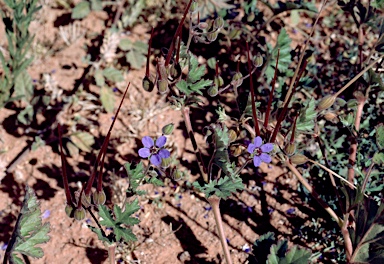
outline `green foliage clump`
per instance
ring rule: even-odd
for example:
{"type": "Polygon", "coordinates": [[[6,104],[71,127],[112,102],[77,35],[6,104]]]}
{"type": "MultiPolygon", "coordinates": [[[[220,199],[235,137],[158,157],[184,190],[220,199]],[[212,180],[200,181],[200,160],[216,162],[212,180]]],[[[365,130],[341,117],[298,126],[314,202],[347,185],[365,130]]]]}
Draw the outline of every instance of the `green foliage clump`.
{"type": "Polygon", "coordinates": [[[15,228],[5,254],[4,263],[7,263],[8,259],[10,263],[21,264],[25,262],[20,258],[18,254],[21,254],[35,258],[41,258],[44,254],[43,250],[39,247],[37,245],[48,242],[50,238],[48,235],[50,229],[50,225],[48,222],[43,224],[41,217],[40,205],[33,190],[27,186],[26,188],[26,192],[20,213],[17,220],[15,228]]]}

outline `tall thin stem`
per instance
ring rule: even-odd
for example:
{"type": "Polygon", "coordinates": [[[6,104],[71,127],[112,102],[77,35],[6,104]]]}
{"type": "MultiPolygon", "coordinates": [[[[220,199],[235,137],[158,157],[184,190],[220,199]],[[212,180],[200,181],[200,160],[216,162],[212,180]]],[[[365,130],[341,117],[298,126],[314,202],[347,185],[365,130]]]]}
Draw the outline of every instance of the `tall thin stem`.
{"type": "Polygon", "coordinates": [[[224,254],[227,264],[232,264],[232,262],[227,242],[224,231],[222,219],[221,217],[219,203],[220,205],[220,198],[216,196],[212,196],[207,199],[211,206],[215,219],[216,224],[218,231],[219,236],[222,246],[224,254]]]}
{"type": "Polygon", "coordinates": [[[247,53],[248,61],[248,67],[250,78],[249,77],[251,94],[252,112],[255,129],[255,132],[256,136],[260,136],[260,132],[257,115],[257,111],[255,99],[255,95],[253,83],[252,72],[251,61],[250,57],[250,53],[249,49],[248,42],[246,42],[247,53]]]}

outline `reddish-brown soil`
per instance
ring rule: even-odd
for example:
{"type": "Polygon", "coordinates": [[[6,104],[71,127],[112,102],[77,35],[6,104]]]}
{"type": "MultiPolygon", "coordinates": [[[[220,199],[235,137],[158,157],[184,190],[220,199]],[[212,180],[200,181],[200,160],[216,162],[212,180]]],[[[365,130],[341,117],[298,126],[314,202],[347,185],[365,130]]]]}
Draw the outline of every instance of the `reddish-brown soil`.
{"type": "MultiPolygon", "coordinates": [[[[44,257],[38,260],[30,259],[30,263],[109,263],[107,249],[85,225],[94,223],[89,217],[79,222],[67,217],[64,211],[65,198],[61,176],[61,166],[57,138],[52,134],[52,141],[34,151],[29,151],[31,139],[25,129],[9,125],[17,112],[16,108],[4,109],[0,111],[0,183],[0,235],[1,257],[10,237],[23,199],[25,186],[32,186],[40,200],[44,221],[49,221],[51,226],[50,241],[43,245],[44,257]]],[[[136,215],[141,223],[132,228],[139,241],[129,245],[119,244],[117,248],[117,259],[125,263],[223,263],[223,255],[218,237],[213,214],[205,198],[187,188],[184,181],[168,183],[166,187],[141,186],[148,194],[139,198],[141,209],[136,215]]],[[[313,210],[300,205],[300,198],[294,197],[297,181],[276,163],[268,166],[264,164],[256,174],[250,175],[244,181],[247,187],[236,196],[221,202],[225,230],[234,263],[246,263],[249,254],[247,250],[259,236],[269,231],[275,232],[278,237],[292,240],[293,229],[306,222],[307,214],[313,210]]],[[[195,160],[190,140],[186,138],[180,113],[167,107],[163,97],[143,91],[141,85],[145,70],[130,70],[125,77],[126,82],[117,85],[122,91],[127,82],[131,82],[131,87],[113,131],[110,144],[111,154],[107,165],[108,191],[108,207],[113,203],[122,203],[124,191],[127,187],[127,180],[120,169],[127,160],[139,160],[136,153],[141,146],[140,138],[146,135],[158,136],[163,125],[174,122],[177,129],[169,138],[168,147],[180,158],[190,162],[195,160]],[[116,177],[111,171],[115,169],[116,177]]],[[[107,14],[102,12],[94,12],[79,23],[86,35],[69,46],[65,45],[58,34],[60,21],[65,22],[69,12],[44,6],[39,15],[39,19],[32,24],[31,32],[36,34],[34,50],[36,58],[29,69],[32,79],[41,80],[43,74],[50,74],[57,84],[58,88],[70,93],[75,89],[79,89],[77,82],[82,78],[87,66],[81,59],[87,54],[83,45],[90,45],[91,35],[102,33],[107,14]],[[39,51],[38,44],[43,46],[39,51]]],[[[82,152],[76,156],[68,158],[71,189],[79,189],[78,183],[85,181],[102,141],[108,130],[113,115],[102,111],[88,112],[80,107],[69,106],[62,109],[57,116],[58,122],[69,127],[75,115],[82,115],[91,121],[88,129],[96,138],[95,150],[89,154],[82,152]]],[[[130,39],[148,41],[148,29],[138,25],[131,32],[130,39]]],[[[206,148],[202,136],[196,135],[200,146],[206,148]]],[[[90,91],[99,94],[99,88],[90,85],[90,91]]],[[[117,105],[122,96],[118,93],[115,97],[117,105]]],[[[40,116],[42,124],[46,117],[40,116]]],[[[0,36],[5,36],[2,27],[0,36]]],[[[47,127],[53,130],[57,127],[47,127]]],[[[209,117],[199,116],[204,119],[209,117]]]]}

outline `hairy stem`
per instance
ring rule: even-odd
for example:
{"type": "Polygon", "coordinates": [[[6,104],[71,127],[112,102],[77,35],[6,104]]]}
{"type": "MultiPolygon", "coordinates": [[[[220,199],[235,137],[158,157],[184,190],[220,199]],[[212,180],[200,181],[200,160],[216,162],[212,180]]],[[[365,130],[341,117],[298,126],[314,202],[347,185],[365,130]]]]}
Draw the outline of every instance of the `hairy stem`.
{"type": "Polygon", "coordinates": [[[260,132],[257,115],[257,111],[255,99],[255,93],[253,84],[252,71],[251,63],[250,54],[248,43],[249,42],[246,42],[247,54],[248,64],[248,68],[250,77],[249,82],[250,80],[251,99],[252,105],[252,112],[256,136],[260,136],[260,132]]]}
{"type": "Polygon", "coordinates": [[[232,264],[232,262],[224,231],[223,224],[220,212],[220,206],[219,208],[220,202],[220,198],[216,196],[212,196],[207,199],[210,204],[211,205],[217,227],[220,240],[223,250],[225,259],[226,259],[227,264],[232,264]]]}
{"type": "Polygon", "coordinates": [[[67,201],[67,205],[69,205],[73,206],[73,202],[69,187],[67,174],[65,158],[63,150],[62,136],[61,125],[59,124],[58,123],[59,142],[60,149],[60,153],[62,165],[62,173],[64,189],[67,201]]]}
{"type": "Polygon", "coordinates": [[[275,85],[277,77],[278,61],[279,61],[280,49],[278,49],[278,52],[276,60],[275,71],[273,79],[271,85],[271,90],[269,96],[268,104],[265,116],[264,125],[265,129],[266,128],[268,127],[269,117],[271,113],[271,106],[272,104],[275,87],[275,85]]]}
{"type": "Polygon", "coordinates": [[[116,244],[114,243],[108,246],[109,264],[110,262],[110,264],[114,264],[116,263],[115,260],[115,256],[116,244]]]}

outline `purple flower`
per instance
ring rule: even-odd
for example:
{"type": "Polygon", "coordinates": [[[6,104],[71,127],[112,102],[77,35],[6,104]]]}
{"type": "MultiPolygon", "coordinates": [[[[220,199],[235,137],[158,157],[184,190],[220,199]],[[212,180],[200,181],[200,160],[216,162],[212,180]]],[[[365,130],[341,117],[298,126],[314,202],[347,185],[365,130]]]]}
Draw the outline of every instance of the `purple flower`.
{"type": "Polygon", "coordinates": [[[274,147],[274,143],[267,143],[262,145],[262,139],[259,135],[254,139],[254,143],[250,143],[248,146],[247,151],[251,154],[253,155],[253,162],[255,167],[259,167],[260,166],[262,162],[269,163],[272,161],[271,156],[267,154],[268,152],[272,151],[274,147]]]}
{"type": "Polygon", "coordinates": [[[43,214],[42,215],[42,219],[45,219],[49,217],[50,215],[50,210],[45,210],[43,214]]]}
{"type": "Polygon", "coordinates": [[[153,165],[158,166],[161,164],[162,159],[164,159],[170,157],[170,153],[168,150],[164,149],[164,146],[167,140],[165,136],[160,136],[154,143],[154,141],[151,137],[147,136],[146,136],[142,138],[142,142],[144,146],[144,148],[139,149],[138,155],[142,158],[150,158],[150,161],[153,165]]]}

